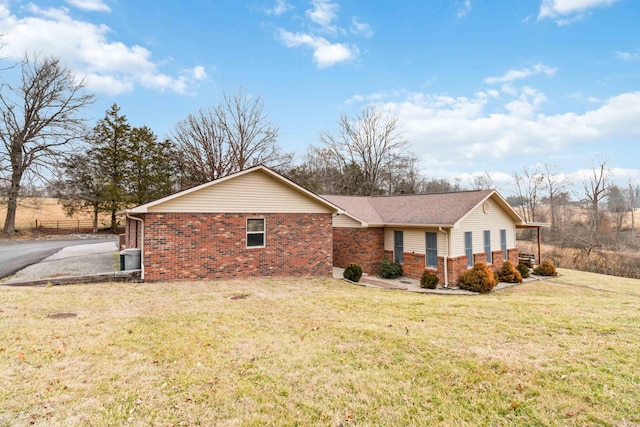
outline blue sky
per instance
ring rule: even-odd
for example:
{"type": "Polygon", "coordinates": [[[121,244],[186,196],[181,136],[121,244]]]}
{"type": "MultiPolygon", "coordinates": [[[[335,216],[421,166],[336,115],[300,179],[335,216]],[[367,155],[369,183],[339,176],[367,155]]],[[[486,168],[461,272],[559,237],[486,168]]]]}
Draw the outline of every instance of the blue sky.
{"type": "Polygon", "coordinates": [[[320,131],[334,129],[340,114],[355,115],[371,102],[399,116],[401,128],[420,159],[424,175],[467,180],[474,174],[489,172],[500,190],[509,192],[510,174],[527,166],[552,164],[576,180],[599,159],[606,158],[619,182],[640,181],[640,4],[635,0],[440,0],[418,1],[388,0],[199,0],[195,1],[51,0],[34,1],[0,0],[0,29],[4,45],[1,52],[7,62],[21,58],[26,50],[56,55],[87,81],[89,89],[99,96],[88,115],[97,120],[116,101],[133,126],[149,125],[162,139],[175,123],[198,110],[218,103],[222,90],[233,93],[241,89],[262,98],[268,118],[280,129],[279,142],[284,149],[303,155],[310,144],[317,144],[320,131]]]}

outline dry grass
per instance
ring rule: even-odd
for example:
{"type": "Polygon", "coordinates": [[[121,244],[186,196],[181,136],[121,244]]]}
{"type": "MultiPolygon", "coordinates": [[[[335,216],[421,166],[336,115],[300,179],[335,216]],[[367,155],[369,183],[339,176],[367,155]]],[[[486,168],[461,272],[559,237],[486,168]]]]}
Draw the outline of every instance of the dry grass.
{"type": "MultiPolygon", "coordinates": [[[[92,220],[91,214],[80,214],[70,217],[65,214],[57,199],[53,198],[21,198],[18,207],[16,214],[16,228],[21,229],[26,229],[35,227],[35,220],[43,221],[72,220],[92,220]]],[[[2,201],[5,203],[0,203],[0,220],[3,224],[6,214],[6,202],[2,201]]]]}
{"type": "MultiPolygon", "coordinates": [[[[605,249],[595,249],[587,256],[586,252],[577,248],[563,247],[550,244],[541,244],[541,256],[542,260],[552,260],[555,265],[571,269],[603,273],[610,275],[636,278],[640,278],[640,254],[634,249],[621,250],[605,249]]],[[[517,240],[517,246],[521,253],[537,254],[537,244],[533,242],[524,240],[517,240]]]]}
{"type": "MultiPolygon", "coordinates": [[[[35,227],[35,220],[56,220],[79,219],[90,219],[90,217],[78,217],[70,218],[65,215],[57,199],[53,198],[24,198],[19,200],[19,205],[16,214],[16,224],[17,228],[28,228],[35,227]]],[[[6,203],[0,203],[0,217],[4,221],[6,214],[6,203]]]]}
{"type": "Polygon", "coordinates": [[[278,425],[369,426],[392,425],[509,425],[624,426],[639,425],[640,366],[640,296],[640,281],[563,270],[557,279],[531,283],[483,296],[438,296],[365,288],[330,279],[297,279],[149,284],[110,284],[39,288],[0,288],[0,425],[208,425],[229,426],[278,425]],[[57,312],[75,312],[79,317],[53,320],[46,315],[57,312]],[[582,285],[626,292],[618,293],[589,289],[582,285]]]}

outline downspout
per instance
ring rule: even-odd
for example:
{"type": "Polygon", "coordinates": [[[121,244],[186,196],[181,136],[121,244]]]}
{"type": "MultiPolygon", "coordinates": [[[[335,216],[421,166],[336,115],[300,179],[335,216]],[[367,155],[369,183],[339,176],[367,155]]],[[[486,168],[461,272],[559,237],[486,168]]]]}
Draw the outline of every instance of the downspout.
{"type": "Polygon", "coordinates": [[[541,228],[539,225],[537,228],[537,262],[539,266],[541,262],[541,228]]]}
{"type": "Polygon", "coordinates": [[[448,262],[449,246],[450,248],[449,241],[449,233],[445,231],[442,227],[439,227],[439,231],[443,233],[447,236],[445,241],[446,243],[446,249],[444,257],[444,277],[445,281],[444,288],[448,288],[449,283],[448,280],[448,262]]]}
{"type": "Polygon", "coordinates": [[[141,236],[140,240],[141,244],[140,250],[141,248],[141,280],[144,280],[144,220],[141,218],[136,217],[132,216],[127,212],[126,214],[126,218],[137,221],[140,221],[141,225],[141,236]]]}

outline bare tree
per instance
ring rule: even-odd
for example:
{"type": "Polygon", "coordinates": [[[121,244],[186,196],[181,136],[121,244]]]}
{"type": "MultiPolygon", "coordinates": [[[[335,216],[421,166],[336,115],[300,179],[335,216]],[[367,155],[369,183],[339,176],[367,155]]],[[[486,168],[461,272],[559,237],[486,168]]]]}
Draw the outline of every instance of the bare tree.
{"type": "Polygon", "coordinates": [[[361,166],[354,162],[350,163],[340,169],[325,160],[330,157],[327,149],[314,147],[309,147],[308,151],[304,156],[301,164],[283,171],[288,178],[310,190],[320,194],[340,194],[359,195],[363,194],[361,191],[366,181],[361,166]]]}
{"type": "Polygon", "coordinates": [[[232,170],[230,162],[226,159],[225,145],[222,138],[222,132],[219,128],[214,108],[200,109],[197,115],[189,114],[187,118],[176,124],[173,129],[171,137],[179,148],[181,155],[182,168],[183,174],[187,175],[188,186],[213,180],[229,174],[232,170]]]}
{"type": "Polygon", "coordinates": [[[425,194],[436,193],[452,192],[461,191],[461,181],[459,178],[455,178],[448,180],[443,178],[431,177],[424,180],[421,187],[420,192],[425,194]]]}
{"type": "Polygon", "coordinates": [[[261,163],[278,169],[289,164],[293,156],[282,152],[277,144],[278,128],[274,127],[263,112],[264,107],[260,97],[251,98],[243,90],[232,96],[223,93],[221,102],[217,109],[218,120],[223,133],[223,140],[228,143],[231,163],[237,165],[238,171],[261,163]]]}
{"type": "Polygon", "coordinates": [[[477,175],[473,176],[473,190],[485,190],[494,188],[494,183],[490,173],[486,171],[484,173],[477,175]]]}
{"type": "Polygon", "coordinates": [[[590,176],[584,175],[583,180],[584,200],[589,210],[589,234],[587,242],[590,248],[598,244],[598,231],[602,223],[602,213],[599,206],[606,197],[611,186],[612,176],[611,172],[607,166],[608,160],[600,160],[597,165],[593,165],[590,176]]]}
{"type": "Polygon", "coordinates": [[[324,146],[316,148],[316,157],[320,158],[325,161],[328,167],[335,168],[344,176],[353,165],[357,165],[361,170],[364,176],[364,180],[358,193],[367,195],[393,192],[396,185],[406,170],[406,166],[414,164],[412,160],[414,156],[407,151],[409,142],[405,139],[398,127],[398,118],[380,110],[374,106],[364,108],[361,114],[353,118],[342,114],[338,122],[338,130],[334,133],[324,130],[320,135],[320,141],[324,146]]]}
{"type": "Polygon", "coordinates": [[[0,170],[6,171],[10,176],[7,194],[7,212],[3,232],[10,235],[15,234],[15,218],[22,179],[28,173],[43,177],[52,169],[56,161],[60,158],[68,144],[80,137],[84,127],[84,119],[79,116],[82,110],[94,101],[94,96],[83,92],[84,85],[83,81],[78,81],[71,71],[57,59],[52,57],[42,59],[37,56],[26,55],[21,63],[21,77],[19,85],[3,84],[0,88],[0,140],[2,144],[0,148],[0,170]]]}
{"type": "Polygon", "coordinates": [[[419,169],[419,161],[418,157],[406,152],[406,155],[397,157],[387,170],[385,180],[387,183],[386,193],[391,194],[413,194],[422,192],[422,188],[425,180],[419,169]]]}
{"type": "Polygon", "coordinates": [[[531,169],[524,167],[521,175],[514,171],[513,175],[515,182],[516,194],[519,200],[519,205],[520,211],[525,221],[530,222],[536,221],[540,202],[540,196],[539,194],[544,178],[540,171],[537,167],[531,169]]]}
{"type": "Polygon", "coordinates": [[[547,202],[549,207],[552,231],[555,231],[557,227],[557,207],[561,198],[561,196],[566,190],[569,183],[568,178],[559,172],[556,166],[545,163],[543,177],[544,180],[543,185],[546,195],[547,202]]]}
{"type": "Polygon", "coordinates": [[[611,185],[606,195],[607,201],[607,207],[612,218],[615,228],[615,241],[616,247],[620,242],[620,236],[626,216],[630,209],[628,202],[623,189],[616,185],[611,185]]]}
{"type": "Polygon", "coordinates": [[[183,185],[190,186],[210,181],[259,164],[278,169],[288,167],[294,155],[282,151],[277,143],[278,129],[272,125],[263,111],[264,107],[260,97],[251,98],[243,90],[232,96],[223,93],[221,101],[217,106],[199,110],[197,114],[191,114],[185,119],[174,126],[171,136],[181,154],[182,169],[187,181],[183,185]]]}
{"type": "Polygon", "coordinates": [[[636,241],[635,230],[635,210],[637,206],[637,201],[640,194],[640,187],[632,183],[631,179],[629,179],[626,190],[626,194],[628,201],[629,208],[631,215],[631,240],[634,245],[636,241]]]}

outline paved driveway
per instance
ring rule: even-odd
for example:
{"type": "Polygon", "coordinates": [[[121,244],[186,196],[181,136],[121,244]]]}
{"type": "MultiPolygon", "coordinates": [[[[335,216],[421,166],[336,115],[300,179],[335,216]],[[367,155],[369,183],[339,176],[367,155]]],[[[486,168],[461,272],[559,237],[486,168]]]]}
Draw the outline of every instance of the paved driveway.
{"type": "Polygon", "coordinates": [[[66,247],[70,246],[92,244],[92,243],[117,242],[117,239],[82,239],[80,240],[49,240],[27,241],[4,241],[0,240],[0,279],[9,276],[29,265],[36,263],[66,247]]]}

